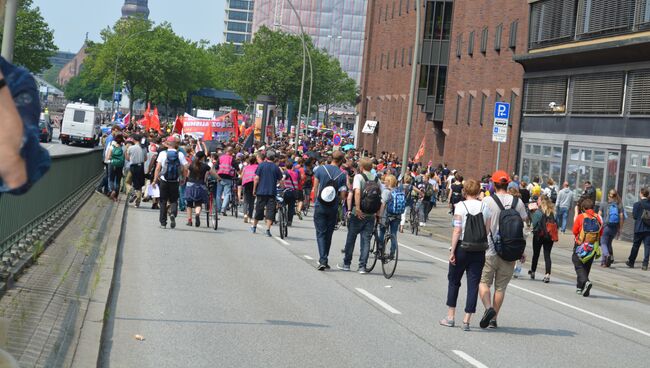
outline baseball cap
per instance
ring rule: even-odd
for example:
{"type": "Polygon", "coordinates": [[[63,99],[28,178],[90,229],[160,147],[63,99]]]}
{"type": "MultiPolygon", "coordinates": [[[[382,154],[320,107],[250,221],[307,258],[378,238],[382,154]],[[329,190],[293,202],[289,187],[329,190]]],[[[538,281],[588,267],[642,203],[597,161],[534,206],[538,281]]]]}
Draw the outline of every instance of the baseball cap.
{"type": "Polygon", "coordinates": [[[509,176],[506,172],[502,170],[498,170],[493,173],[491,178],[493,182],[498,183],[503,183],[505,184],[510,182],[511,181],[509,176]]]}

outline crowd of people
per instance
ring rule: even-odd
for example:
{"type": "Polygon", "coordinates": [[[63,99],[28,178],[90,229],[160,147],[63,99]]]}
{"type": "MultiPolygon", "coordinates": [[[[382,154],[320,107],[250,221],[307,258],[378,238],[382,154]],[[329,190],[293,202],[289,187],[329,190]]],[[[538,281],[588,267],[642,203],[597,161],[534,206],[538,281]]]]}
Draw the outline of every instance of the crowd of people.
{"type": "MultiPolygon", "coordinates": [[[[247,147],[241,142],[225,142],[212,150],[200,139],[176,134],[162,136],[155,132],[122,132],[116,126],[106,140],[105,154],[106,177],[98,190],[116,200],[123,182],[135,208],[150,200],[154,209],[158,209],[160,226],[175,228],[178,214],[187,211],[186,226],[200,226],[203,207],[213,206],[221,216],[227,216],[230,202],[242,203],[243,220],[252,232],[274,237],[279,197],[288,209],[288,226],[292,227],[295,217],[303,220],[304,209],[313,206],[313,219],[319,256],[316,268],[321,271],[331,269],[329,259],[333,233],[339,223],[348,226],[342,261],[336,265],[339,270],[350,271],[357,240],[360,245],[357,272],[366,273],[373,233],[383,240],[386,233],[391,233],[391,246],[384,251],[389,259],[395,255],[398,234],[407,226],[425,225],[432,208],[446,202],[452,216],[452,238],[449,258],[447,316],[439,321],[442,326],[455,326],[456,303],[463,275],[467,277],[467,294],[463,329],[468,330],[479,298],[486,309],[479,324],[481,328],[495,328],[508,284],[513,277],[519,277],[528,238],[532,238],[532,258],[528,276],[535,280],[539,259],[543,255],[545,263],[543,282],[549,284],[552,270],[551,252],[560,235],[566,232],[569,213],[574,212],[572,261],[576,272],[576,293],[588,298],[593,285],[588,277],[593,263],[598,258],[602,267],[609,267],[614,261],[612,241],[619,236],[628,216],[616,191],[610,190],[604,200],[598,202],[595,188],[587,181],[578,200],[574,202],[574,192],[567,181],[559,188],[551,178],[543,182],[536,176],[529,182],[500,170],[480,179],[464,178],[461,173],[443,164],[436,166],[408,160],[403,176],[401,163],[394,153],[383,152],[377,155],[354,149],[343,151],[332,145],[330,137],[316,134],[306,137],[296,149],[293,141],[283,137],[269,144],[257,142],[247,147]],[[415,212],[415,222],[406,216],[415,212]]],[[[641,242],[646,246],[641,268],[647,270],[650,253],[650,203],[647,189],[643,189],[633,211],[635,236],[632,251],[625,264],[633,268],[641,242]]]]}

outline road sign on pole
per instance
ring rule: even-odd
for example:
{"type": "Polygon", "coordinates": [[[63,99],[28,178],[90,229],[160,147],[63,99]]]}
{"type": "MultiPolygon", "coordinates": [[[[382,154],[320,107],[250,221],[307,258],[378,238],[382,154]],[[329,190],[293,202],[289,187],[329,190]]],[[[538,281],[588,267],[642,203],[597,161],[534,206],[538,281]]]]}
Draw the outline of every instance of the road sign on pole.
{"type": "Polygon", "coordinates": [[[332,142],[334,146],[340,146],[341,144],[341,136],[339,134],[335,134],[333,137],[332,142]]]}
{"type": "Polygon", "coordinates": [[[503,102],[496,102],[494,110],[494,121],[492,133],[492,142],[498,142],[497,153],[496,168],[498,171],[500,163],[501,143],[505,143],[507,140],[508,124],[510,112],[510,104],[503,102]]]}

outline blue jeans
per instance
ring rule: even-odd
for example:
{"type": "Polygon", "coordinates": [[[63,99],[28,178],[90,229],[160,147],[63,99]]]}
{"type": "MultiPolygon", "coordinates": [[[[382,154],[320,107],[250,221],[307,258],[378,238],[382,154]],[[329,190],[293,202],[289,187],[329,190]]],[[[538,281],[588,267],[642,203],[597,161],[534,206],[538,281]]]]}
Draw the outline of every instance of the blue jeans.
{"type": "Polygon", "coordinates": [[[178,202],[179,208],[181,211],[185,211],[186,209],[186,205],[185,194],[186,184],[179,186],[179,198],[178,202]]]}
{"type": "Polygon", "coordinates": [[[319,263],[322,265],[328,265],[328,257],[331,246],[332,237],[337,219],[337,207],[325,208],[322,206],[316,205],[313,218],[316,232],[316,237],[319,253],[319,263]]]}
{"type": "Polygon", "coordinates": [[[386,229],[388,227],[391,235],[391,245],[390,254],[394,254],[397,247],[397,234],[399,227],[401,219],[399,218],[389,218],[385,226],[380,226],[378,236],[381,244],[383,245],[386,229]]]}
{"type": "Polygon", "coordinates": [[[351,263],[357,236],[360,235],[360,246],[359,267],[360,269],[365,268],[369,256],[370,242],[374,229],[375,219],[374,215],[366,215],[364,219],[360,219],[354,214],[350,219],[347,237],[345,247],[344,265],[349,266],[351,263]]]}
{"type": "Polygon", "coordinates": [[[618,232],[619,224],[606,224],[603,230],[603,234],[602,234],[600,243],[603,257],[602,256],[601,264],[606,264],[611,256],[613,260],[613,250],[612,243],[618,232]]]}
{"type": "Polygon", "coordinates": [[[568,208],[563,207],[559,207],[557,208],[556,221],[557,223],[560,227],[561,232],[565,232],[566,231],[567,221],[569,210],[568,208]]]}
{"type": "Polygon", "coordinates": [[[650,232],[644,232],[642,233],[635,233],[634,235],[633,242],[630,254],[629,259],[628,259],[630,263],[634,264],[638,254],[640,246],[643,241],[644,245],[644,256],[642,264],[647,267],[650,259],[650,232]]]}
{"type": "Polygon", "coordinates": [[[223,212],[227,210],[231,195],[232,191],[233,179],[221,179],[218,183],[216,190],[217,191],[215,196],[216,202],[216,207],[218,212],[223,212]],[[223,203],[221,197],[223,193],[223,203]]]}

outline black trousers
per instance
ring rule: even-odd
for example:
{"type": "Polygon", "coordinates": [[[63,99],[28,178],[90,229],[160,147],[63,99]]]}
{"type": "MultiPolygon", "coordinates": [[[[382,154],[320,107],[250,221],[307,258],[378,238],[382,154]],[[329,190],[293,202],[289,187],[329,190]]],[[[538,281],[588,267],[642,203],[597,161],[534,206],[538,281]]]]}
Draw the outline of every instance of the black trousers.
{"type": "Polygon", "coordinates": [[[133,165],[133,163],[130,167],[130,169],[132,176],[132,185],[135,191],[142,191],[143,188],[145,183],[144,165],[143,164],[139,164],[133,165]]]}
{"type": "Polygon", "coordinates": [[[533,238],[533,254],[531,266],[531,271],[536,272],[538,262],[542,248],[543,248],[545,264],[545,270],[546,274],[550,274],[552,262],[551,261],[551,252],[553,245],[553,240],[541,239],[536,235],[533,238]]]}
{"type": "Polygon", "coordinates": [[[587,281],[589,281],[589,275],[591,268],[594,259],[592,258],[588,261],[586,263],[582,263],[582,262],[575,253],[575,249],[577,245],[575,245],[572,256],[572,261],[574,265],[577,277],[577,283],[576,285],[578,289],[583,289],[587,281]]]}
{"type": "Polygon", "coordinates": [[[159,220],[162,226],[167,224],[167,205],[169,202],[170,208],[170,212],[172,216],[176,217],[178,210],[179,188],[179,182],[169,182],[162,180],[160,182],[160,211],[159,220]]]}
{"type": "Polygon", "coordinates": [[[253,195],[253,188],[254,182],[249,182],[243,186],[244,190],[244,213],[248,218],[253,219],[253,213],[254,209],[255,199],[253,195]]]}

